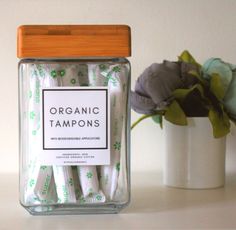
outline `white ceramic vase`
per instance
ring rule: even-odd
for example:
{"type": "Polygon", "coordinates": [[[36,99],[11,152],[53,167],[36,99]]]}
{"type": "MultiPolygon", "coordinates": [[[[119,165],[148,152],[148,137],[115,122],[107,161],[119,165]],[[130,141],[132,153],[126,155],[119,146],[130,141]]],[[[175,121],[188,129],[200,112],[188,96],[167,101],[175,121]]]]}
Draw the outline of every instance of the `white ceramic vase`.
{"type": "Polygon", "coordinates": [[[224,186],[225,176],[225,161],[226,141],[225,137],[217,139],[213,137],[212,127],[208,118],[203,117],[199,118],[188,118],[188,126],[176,126],[166,120],[164,124],[165,140],[164,183],[165,185],[174,187],[190,189],[202,189],[215,188],[224,186]]]}

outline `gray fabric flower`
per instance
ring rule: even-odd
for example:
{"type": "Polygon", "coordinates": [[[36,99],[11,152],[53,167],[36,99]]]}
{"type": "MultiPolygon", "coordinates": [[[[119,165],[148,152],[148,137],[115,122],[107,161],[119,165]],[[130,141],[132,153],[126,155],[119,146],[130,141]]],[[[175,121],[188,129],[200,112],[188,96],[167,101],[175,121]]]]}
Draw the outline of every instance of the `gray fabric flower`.
{"type": "Polygon", "coordinates": [[[175,89],[180,88],[189,88],[197,82],[196,78],[189,74],[189,71],[197,71],[197,66],[195,65],[183,62],[175,62],[165,61],[161,64],[155,63],[150,66],[146,69],[144,71],[137,80],[135,87],[135,92],[131,92],[131,105],[133,110],[139,113],[146,114],[152,113],[156,110],[163,109],[172,99],[172,93],[175,89]]]}

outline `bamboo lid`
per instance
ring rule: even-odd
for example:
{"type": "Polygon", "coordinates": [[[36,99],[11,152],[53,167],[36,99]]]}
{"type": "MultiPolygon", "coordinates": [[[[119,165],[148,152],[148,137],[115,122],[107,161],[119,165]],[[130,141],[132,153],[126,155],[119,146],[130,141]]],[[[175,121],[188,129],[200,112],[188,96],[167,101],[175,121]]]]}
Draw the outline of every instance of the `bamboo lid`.
{"type": "Polygon", "coordinates": [[[48,58],[65,57],[69,58],[82,57],[126,57],[131,56],[131,40],[130,27],[126,25],[23,25],[18,28],[17,41],[17,58],[31,58],[35,57],[48,58]]]}

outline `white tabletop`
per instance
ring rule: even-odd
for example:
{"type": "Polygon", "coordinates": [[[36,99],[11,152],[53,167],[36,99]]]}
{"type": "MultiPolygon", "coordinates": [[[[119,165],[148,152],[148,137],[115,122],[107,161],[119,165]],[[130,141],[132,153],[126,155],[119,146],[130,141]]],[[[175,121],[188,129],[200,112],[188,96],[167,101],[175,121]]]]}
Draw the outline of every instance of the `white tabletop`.
{"type": "Polygon", "coordinates": [[[105,215],[57,216],[32,216],[18,204],[18,175],[2,174],[0,176],[1,185],[0,190],[0,229],[3,230],[22,230],[32,230],[45,229],[49,230],[80,229],[153,229],[161,228],[170,229],[183,229],[200,228],[204,229],[215,228],[219,229],[236,228],[236,175],[228,172],[226,184],[224,188],[208,190],[187,190],[170,188],[163,186],[160,173],[143,173],[140,172],[132,174],[132,201],[129,207],[124,210],[119,214],[105,215]]]}

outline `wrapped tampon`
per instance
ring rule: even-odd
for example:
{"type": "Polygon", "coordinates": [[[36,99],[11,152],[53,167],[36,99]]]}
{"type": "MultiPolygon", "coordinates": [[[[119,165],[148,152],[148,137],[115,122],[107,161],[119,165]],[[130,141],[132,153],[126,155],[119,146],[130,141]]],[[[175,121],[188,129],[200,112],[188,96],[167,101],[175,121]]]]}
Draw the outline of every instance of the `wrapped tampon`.
{"type": "Polygon", "coordinates": [[[127,90],[126,85],[126,80],[127,82],[126,75],[127,75],[125,66],[117,65],[111,65],[106,72],[102,71],[101,74],[108,78],[108,85],[110,92],[111,114],[111,161],[110,165],[106,166],[101,166],[100,176],[101,178],[100,183],[103,191],[108,199],[112,200],[115,194],[118,184],[118,179],[120,168],[120,157],[122,133],[123,126],[124,112],[124,104],[126,104],[126,99],[124,96],[127,90]]]}
{"type": "MultiPolygon", "coordinates": [[[[81,189],[79,181],[80,168],[78,167],[72,167],[74,182],[76,183],[74,184],[75,188],[76,199],[79,203],[84,205],[87,204],[104,203],[106,200],[106,198],[102,191],[100,190],[97,192],[91,192],[91,190],[88,192],[90,192],[88,196],[84,197],[84,196],[81,189]]],[[[85,186],[84,188],[86,188],[85,186]]]]}
{"type": "MultiPolygon", "coordinates": [[[[78,174],[81,186],[82,192],[84,197],[86,197],[99,191],[99,186],[97,172],[96,166],[78,166],[78,174]]],[[[92,69],[90,68],[94,66],[93,65],[89,65],[89,69],[88,67],[84,65],[80,65],[80,68],[78,74],[78,85],[83,86],[96,86],[96,76],[93,72],[93,67],[92,69]]]]}
{"type": "Polygon", "coordinates": [[[74,182],[73,177],[72,168],[67,166],[53,166],[54,177],[58,199],[58,203],[72,203],[76,202],[75,190],[74,186],[74,182]]]}
{"type": "Polygon", "coordinates": [[[97,172],[96,166],[77,166],[79,179],[80,181],[81,187],[83,194],[84,197],[86,197],[92,194],[97,193],[98,193],[99,189],[99,185],[98,181],[97,172]]]}
{"type": "Polygon", "coordinates": [[[28,108],[29,114],[28,121],[29,129],[28,127],[29,132],[28,136],[30,145],[29,146],[29,151],[31,152],[30,156],[28,170],[29,168],[29,176],[28,181],[26,187],[26,198],[27,202],[31,202],[47,200],[54,200],[55,202],[55,197],[48,198],[49,189],[49,185],[51,181],[52,175],[52,167],[48,166],[41,166],[39,160],[39,156],[40,152],[39,152],[41,137],[41,127],[40,122],[41,116],[40,111],[41,95],[40,90],[43,86],[47,87],[47,83],[45,81],[46,76],[41,64],[35,64],[37,65],[32,65],[28,68],[30,80],[29,83],[29,101],[28,108]]]}
{"type": "Polygon", "coordinates": [[[39,162],[38,164],[37,152],[36,152],[38,148],[34,145],[39,142],[38,141],[37,132],[39,128],[40,122],[40,107],[39,103],[40,103],[38,92],[41,86],[41,82],[39,78],[38,74],[35,69],[32,65],[27,68],[27,71],[29,79],[28,94],[27,96],[29,97],[28,101],[27,116],[26,118],[28,126],[28,139],[30,144],[27,150],[31,153],[28,158],[27,175],[28,175],[27,182],[25,185],[25,201],[28,203],[33,203],[37,197],[36,196],[34,192],[35,185],[37,180],[40,167],[39,162]]]}
{"type": "MultiPolygon", "coordinates": [[[[55,183],[57,194],[58,199],[58,203],[75,203],[76,199],[74,183],[73,175],[71,166],[66,166],[54,165],[53,167],[53,171],[55,183]]],[[[64,65],[59,65],[55,66],[50,64],[50,68],[47,69],[47,76],[46,81],[47,79],[48,85],[45,87],[51,87],[68,86],[71,82],[73,78],[74,74],[76,70],[76,66],[71,66],[71,65],[68,67],[64,65]]]]}
{"type": "MultiPolygon", "coordinates": [[[[64,71],[66,76],[62,78],[62,85],[65,86],[71,86],[75,87],[84,86],[88,86],[88,68],[86,64],[74,64],[72,65],[67,66],[67,67],[64,71]]],[[[99,188],[98,185],[98,180],[97,175],[96,166],[81,166],[78,174],[83,195],[85,197],[93,193],[97,193],[99,188]]]]}
{"type": "MultiPolygon", "coordinates": [[[[75,87],[88,86],[89,82],[88,81],[88,68],[86,64],[78,64],[73,64],[68,65],[64,66],[60,71],[58,71],[60,75],[59,81],[59,85],[62,86],[75,87]]],[[[97,193],[98,193],[99,188],[99,184],[98,182],[96,166],[81,166],[79,170],[80,173],[78,174],[82,191],[84,197],[86,197],[92,194],[97,193]]]]}

